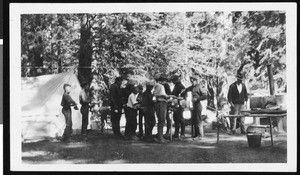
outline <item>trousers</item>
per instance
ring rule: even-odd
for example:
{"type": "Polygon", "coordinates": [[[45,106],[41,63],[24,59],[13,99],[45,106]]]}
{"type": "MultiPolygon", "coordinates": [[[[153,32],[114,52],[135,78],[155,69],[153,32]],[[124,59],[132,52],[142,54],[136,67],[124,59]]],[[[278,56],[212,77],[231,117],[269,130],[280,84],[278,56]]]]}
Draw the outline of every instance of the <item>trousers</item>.
{"type": "Polygon", "coordinates": [[[143,125],[144,111],[141,109],[138,110],[139,120],[139,134],[143,135],[144,131],[143,130],[143,125]]]}
{"type": "Polygon", "coordinates": [[[163,140],[163,129],[165,122],[166,115],[167,111],[167,103],[163,101],[157,101],[155,104],[155,109],[157,117],[157,122],[158,120],[157,126],[158,134],[158,138],[159,140],[163,140]]]}
{"type": "Polygon", "coordinates": [[[127,107],[128,116],[126,118],[126,126],[125,131],[126,129],[126,134],[124,135],[130,135],[128,136],[136,135],[137,123],[137,110],[129,107],[127,107]]]}
{"type": "Polygon", "coordinates": [[[202,112],[202,107],[200,102],[196,102],[198,103],[193,103],[193,107],[191,119],[192,124],[195,129],[195,132],[193,137],[202,136],[200,137],[204,136],[204,132],[203,128],[204,120],[203,122],[201,114],[202,112]]]}
{"type": "Polygon", "coordinates": [[[153,126],[154,128],[156,122],[154,113],[155,113],[154,109],[147,109],[147,107],[144,111],[145,127],[145,137],[148,138],[152,138],[152,134],[153,126]]]}
{"type": "MultiPolygon", "coordinates": [[[[239,127],[241,128],[241,133],[246,133],[245,126],[245,117],[240,117],[236,118],[230,118],[231,129],[235,130],[236,128],[237,130],[237,123],[239,123],[239,127]]],[[[242,104],[234,104],[234,107],[231,107],[231,113],[232,115],[236,115],[240,114],[240,111],[244,109],[244,105],[242,104]]]]}
{"type": "Polygon", "coordinates": [[[166,115],[166,124],[167,128],[166,133],[170,133],[169,132],[171,125],[171,120],[169,112],[169,107],[167,106],[166,112],[167,110],[166,115]]]}
{"type": "Polygon", "coordinates": [[[87,134],[88,116],[89,112],[89,105],[82,105],[80,111],[82,115],[82,121],[81,134],[85,135],[86,134],[87,134]]]}
{"type": "Polygon", "coordinates": [[[121,134],[120,129],[120,124],[121,114],[122,114],[120,110],[117,112],[116,113],[114,108],[112,108],[111,111],[111,117],[112,127],[114,135],[119,135],[121,134]]]}
{"type": "Polygon", "coordinates": [[[71,136],[72,132],[72,113],[71,108],[64,108],[63,107],[62,112],[65,118],[66,126],[64,130],[63,136],[66,140],[67,139],[71,136]]]}
{"type": "Polygon", "coordinates": [[[181,131],[181,135],[185,135],[185,122],[183,116],[183,108],[178,108],[176,111],[175,109],[173,115],[175,126],[175,131],[174,136],[177,137],[178,137],[179,132],[179,128],[181,131]]]}

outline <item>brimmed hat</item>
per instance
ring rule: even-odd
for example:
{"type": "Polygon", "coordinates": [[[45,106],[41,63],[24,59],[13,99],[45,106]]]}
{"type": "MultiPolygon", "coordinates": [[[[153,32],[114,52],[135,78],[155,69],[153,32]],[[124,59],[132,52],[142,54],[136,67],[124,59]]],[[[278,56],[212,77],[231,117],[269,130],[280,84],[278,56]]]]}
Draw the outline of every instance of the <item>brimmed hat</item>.
{"type": "Polygon", "coordinates": [[[132,79],[129,79],[127,83],[129,85],[135,85],[136,83],[136,81],[132,79]]]}
{"type": "Polygon", "coordinates": [[[198,80],[198,77],[194,75],[192,75],[191,77],[190,75],[190,80],[198,80]]]}
{"type": "Polygon", "coordinates": [[[80,85],[81,87],[85,87],[83,86],[90,84],[86,81],[83,81],[80,85]]]}
{"type": "Polygon", "coordinates": [[[159,74],[155,74],[154,77],[155,80],[160,80],[160,75],[159,74]]]}
{"type": "Polygon", "coordinates": [[[132,90],[134,90],[138,91],[139,89],[139,87],[138,86],[134,86],[133,85],[132,90]]]}
{"type": "Polygon", "coordinates": [[[239,72],[236,76],[237,79],[242,80],[243,80],[243,75],[240,73],[239,72]]]}
{"type": "Polygon", "coordinates": [[[179,80],[179,76],[177,75],[172,75],[170,79],[173,81],[178,81],[179,80]]]}
{"type": "Polygon", "coordinates": [[[146,86],[155,86],[155,83],[152,81],[147,81],[146,84],[146,86]]]}
{"type": "Polygon", "coordinates": [[[166,74],[161,74],[159,78],[159,80],[167,80],[168,82],[168,78],[166,74]]]}
{"type": "Polygon", "coordinates": [[[140,89],[138,90],[143,90],[143,85],[139,84],[137,87],[140,89]]]}
{"type": "Polygon", "coordinates": [[[116,77],[115,80],[117,82],[122,81],[124,79],[121,77],[116,77]]]}

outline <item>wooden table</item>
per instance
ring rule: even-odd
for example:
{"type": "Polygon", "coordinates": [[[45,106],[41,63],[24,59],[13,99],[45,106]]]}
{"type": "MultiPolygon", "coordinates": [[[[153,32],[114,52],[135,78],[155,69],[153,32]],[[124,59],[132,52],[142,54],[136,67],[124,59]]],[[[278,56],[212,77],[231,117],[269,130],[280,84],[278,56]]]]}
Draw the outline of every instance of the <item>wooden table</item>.
{"type": "MultiPolygon", "coordinates": [[[[285,109],[285,113],[278,114],[276,113],[269,113],[259,114],[255,114],[252,112],[251,111],[246,111],[248,112],[250,113],[246,113],[239,115],[224,115],[224,117],[232,118],[239,117],[251,117],[268,118],[269,120],[270,131],[271,139],[271,145],[273,148],[273,141],[272,124],[272,118],[274,117],[278,118],[276,117],[282,118],[286,116],[287,114],[286,115],[286,111],[285,109]]],[[[217,140],[217,144],[219,140],[219,129],[218,127],[217,140]]],[[[243,111],[243,112],[247,112],[245,111],[243,111]]]]}

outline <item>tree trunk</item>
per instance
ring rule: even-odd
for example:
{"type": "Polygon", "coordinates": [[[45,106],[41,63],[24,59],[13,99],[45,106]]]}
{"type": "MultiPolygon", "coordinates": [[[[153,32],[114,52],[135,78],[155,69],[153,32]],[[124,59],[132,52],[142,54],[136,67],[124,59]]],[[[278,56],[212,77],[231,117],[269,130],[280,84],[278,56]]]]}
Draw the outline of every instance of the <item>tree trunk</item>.
{"type": "MultiPolygon", "coordinates": [[[[42,44],[42,37],[38,35],[35,37],[35,41],[36,45],[33,51],[32,63],[31,67],[32,66],[30,73],[30,76],[37,76],[42,75],[44,71],[42,67],[43,67],[43,57],[42,59],[41,54],[43,49],[42,44]]],[[[36,26],[41,26],[41,16],[36,14],[35,21],[36,26]]],[[[33,28],[32,31],[32,32],[36,32],[33,28]]]]}
{"type": "Polygon", "coordinates": [[[211,81],[212,80],[208,80],[207,87],[207,89],[209,93],[207,99],[208,103],[207,106],[214,108],[215,108],[214,99],[215,94],[214,93],[213,87],[211,81]]]}
{"type": "Polygon", "coordinates": [[[40,54],[41,54],[38,48],[35,48],[34,54],[33,65],[31,73],[31,76],[36,76],[43,75],[44,70],[43,67],[43,59],[40,54]]]}
{"type": "Polygon", "coordinates": [[[57,46],[58,48],[57,56],[58,62],[58,73],[61,73],[62,71],[62,61],[60,56],[61,52],[60,41],[59,41],[57,46]]]}
{"type": "Polygon", "coordinates": [[[274,95],[274,82],[272,69],[272,65],[270,63],[268,64],[267,65],[268,76],[269,82],[270,95],[274,95]]]}
{"type": "Polygon", "coordinates": [[[92,52],[92,42],[90,41],[91,39],[92,34],[90,28],[87,21],[85,25],[82,19],[81,24],[81,28],[80,32],[81,34],[80,41],[79,58],[78,77],[78,78],[80,82],[87,81],[89,84],[90,82],[92,77],[91,76],[91,70],[92,52]]]}

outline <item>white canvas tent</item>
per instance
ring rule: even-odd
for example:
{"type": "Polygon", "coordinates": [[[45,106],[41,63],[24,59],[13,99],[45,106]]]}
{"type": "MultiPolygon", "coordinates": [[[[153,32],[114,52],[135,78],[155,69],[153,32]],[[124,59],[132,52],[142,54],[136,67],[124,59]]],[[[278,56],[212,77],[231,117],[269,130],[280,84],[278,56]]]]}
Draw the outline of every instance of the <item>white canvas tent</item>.
{"type": "MultiPolygon", "coordinates": [[[[21,111],[22,117],[22,138],[25,139],[53,137],[62,136],[65,126],[65,119],[61,111],[62,108],[60,104],[64,92],[63,85],[67,83],[72,86],[71,98],[79,104],[79,95],[81,88],[78,80],[73,71],[68,71],[70,72],[65,73],[50,75],[46,75],[34,77],[26,77],[22,78],[22,91],[21,89],[22,97],[21,101],[22,107],[21,111]]],[[[81,122],[82,120],[80,111],[72,109],[73,133],[80,131],[81,127],[81,122]]],[[[80,108],[80,104],[78,107],[80,108]]]]}

